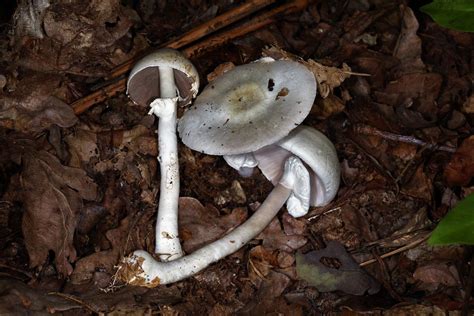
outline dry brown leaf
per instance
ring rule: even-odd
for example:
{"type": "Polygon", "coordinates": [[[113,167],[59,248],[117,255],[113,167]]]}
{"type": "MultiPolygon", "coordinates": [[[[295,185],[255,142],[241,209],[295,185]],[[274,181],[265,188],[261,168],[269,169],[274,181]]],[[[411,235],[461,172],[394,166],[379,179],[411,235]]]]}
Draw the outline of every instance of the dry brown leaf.
{"type": "Polygon", "coordinates": [[[49,295],[43,290],[33,288],[15,279],[2,279],[0,282],[0,315],[49,315],[56,312],[66,311],[73,309],[77,309],[81,307],[79,303],[69,301],[57,296],[49,295]]]}
{"type": "Polygon", "coordinates": [[[187,197],[181,197],[179,200],[179,219],[180,235],[183,241],[183,247],[186,252],[189,253],[219,238],[228,232],[228,231],[244,222],[247,218],[247,210],[244,208],[237,208],[227,215],[221,216],[216,208],[209,205],[205,207],[195,198],[187,197]]]}
{"type": "Polygon", "coordinates": [[[474,94],[470,96],[469,96],[463,104],[462,109],[463,112],[469,114],[473,114],[474,112],[474,94]]]}
{"type": "Polygon", "coordinates": [[[222,75],[226,72],[234,68],[235,68],[235,64],[231,62],[226,62],[217,66],[212,72],[207,75],[207,79],[209,83],[210,82],[214,80],[218,77],[222,75]]]}
{"type": "Polygon", "coordinates": [[[249,255],[248,264],[249,278],[255,285],[258,279],[264,279],[269,273],[273,267],[278,266],[278,260],[277,256],[276,251],[271,251],[266,249],[260,245],[258,245],[250,250],[249,255]]]}
{"type": "Polygon", "coordinates": [[[313,73],[316,78],[318,85],[319,91],[322,98],[325,98],[329,96],[329,94],[333,92],[334,88],[339,87],[343,81],[351,76],[351,68],[346,64],[344,62],[341,69],[335,67],[325,66],[316,62],[310,58],[305,64],[313,73]]]}
{"type": "Polygon", "coordinates": [[[63,71],[69,73],[87,75],[97,75],[104,74],[113,64],[123,62],[136,51],[128,46],[124,47],[117,42],[125,36],[133,24],[132,19],[134,14],[117,0],[95,1],[82,1],[75,0],[64,2],[54,2],[45,10],[41,16],[36,18],[36,24],[41,25],[44,36],[33,45],[22,37],[15,37],[17,46],[21,56],[19,61],[23,67],[43,72],[63,71]]]}
{"type": "Polygon", "coordinates": [[[54,95],[60,91],[61,77],[45,74],[34,74],[26,77],[19,82],[16,90],[10,94],[4,94],[0,92],[0,125],[5,127],[27,132],[39,132],[48,128],[53,124],[63,127],[72,127],[78,120],[74,113],[73,109],[54,95]]]}
{"type": "Polygon", "coordinates": [[[285,234],[280,224],[279,218],[274,218],[264,231],[255,238],[263,240],[263,246],[269,249],[276,249],[285,251],[290,253],[306,244],[307,240],[306,238],[300,235],[289,235],[285,234]]]}
{"type": "Polygon", "coordinates": [[[446,167],[444,173],[445,178],[449,186],[464,186],[468,185],[474,175],[474,136],[470,136],[462,142],[461,146],[457,149],[456,153],[452,156],[451,160],[446,167]]]}
{"type": "Polygon", "coordinates": [[[421,40],[418,36],[417,33],[419,25],[417,20],[412,10],[406,6],[401,6],[402,16],[403,14],[401,30],[396,47],[393,53],[393,55],[399,59],[401,63],[399,67],[399,72],[403,73],[424,72],[425,66],[421,59],[422,45],[421,40]]]}
{"type": "Polygon", "coordinates": [[[111,244],[111,249],[109,250],[98,252],[82,258],[76,262],[74,270],[71,276],[72,283],[77,284],[85,283],[91,280],[95,271],[99,269],[107,271],[112,276],[114,265],[116,265],[120,257],[122,251],[125,251],[125,246],[127,241],[127,237],[130,231],[130,224],[131,218],[127,217],[122,220],[119,227],[110,230],[106,232],[106,236],[111,244]]]}
{"type": "Polygon", "coordinates": [[[413,274],[414,278],[423,282],[438,285],[440,284],[448,286],[456,286],[460,284],[459,276],[454,266],[449,267],[447,264],[443,264],[430,264],[417,268],[413,274]]]}
{"type": "Polygon", "coordinates": [[[22,153],[22,159],[23,169],[20,176],[21,185],[23,191],[20,198],[24,205],[26,211],[23,217],[22,228],[30,260],[30,266],[35,267],[42,265],[48,257],[49,250],[54,251],[56,267],[61,275],[68,275],[72,273],[72,267],[70,263],[76,261],[76,251],[73,245],[73,239],[78,219],[77,217],[82,207],[82,199],[89,200],[97,199],[97,186],[86,174],[82,169],[73,168],[62,165],[56,157],[45,151],[39,151],[27,150],[22,153]]]}
{"type": "Polygon", "coordinates": [[[275,59],[292,60],[299,62],[306,66],[314,75],[318,84],[318,90],[319,94],[322,98],[326,98],[335,88],[340,86],[344,80],[350,77],[352,73],[350,67],[344,63],[341,69],[335,67],[325,66],[311,59],[306,61],[295,55],[289,53],[277,47],[274,46],[263,50],[262,54],[265,56],[271,57],[275,59]]]}

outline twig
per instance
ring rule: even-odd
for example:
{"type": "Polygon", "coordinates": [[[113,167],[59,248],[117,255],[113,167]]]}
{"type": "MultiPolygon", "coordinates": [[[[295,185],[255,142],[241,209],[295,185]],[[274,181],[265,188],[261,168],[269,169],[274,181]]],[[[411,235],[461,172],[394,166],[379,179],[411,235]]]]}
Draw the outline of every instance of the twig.
{"type": "MultiPolygon", "coordinates": [[[[203,37],[208,35],[245,17],[276,1],[274,0],[252,0],[254,1],[249,1],[224,13],[196,27],[177,38],[160,45],[160,47],[167,47],[175,49],[179,49],[196,41],[203,37]]],[[[105,78],[106,80],[117,77],[124,74],[130,70],[135,62],[149,52],[149,49],[145,53],[133,58],[117,67],[105,78]]]]}
{"type": "MultiPolygon", "coordinates": [[[[242,36],[275,22],[281,15],[298,12],[305,8],[307,4],[307,0],[295,0],[280,6],[251,20],[248,22],[214,36],[200,43],[187,48],[182,52],[189,58],[195,57],[207,50],[224,44],[234,39],[242,36]]],[[[125,90],[126,79],[124,78],[110,84],[95,92],[72,103],[75,114],[81,114],[94,105],[101,102],[114,95],[125,90]]],[[[131,68],[133,61],[128,64],[121,66],[120,71],[114,70],[109,77],[113,74],[118,75],[127,72],[131,68]]]]}
{"type": "MultiPolygon", "coordinates": [[[[384,254],[380,256],[380,260],[386,258],[413,248],[418,245],[425,241],[429,238],[429,234],[404,246],[390,252],[384,254]]],[[[362,267],[373,263],[374,263],[378,261],[377,259],[371,259],[369,260],[361,263],[358,265],[362,267]]]]}
{"type": "Polygon", "coordinates": [[[237,26],[230,30],[219,34],[185,49],[184,54],[190,57],[197,55],[208,49],[213,48],[226,43],[233,39],[237,38],[257,30],[275,22],[283,15],[297,12],[302,10],[306,7],[308,0],[295,0],[275,8],[261,15],[256,17],[245,23],[237,26]]]}
{"type": "Polygon", "coordinates": [[[12,271],[17,272],[24,275],[25,276],[31,279],[33,278],[33,275],[30,273],[24,270],[10,266],[6,264],[0,263],[0,268],[3,268],[8,269],[12,271]]]}
{"type": "Polygon", "coordinates": [[[371,126],[359,124],[354,126],[354,131],[365,135],[369,135],[378,136],[389,140],[412,144],[420,146],[424,146],[429,149],[444,151],[452,153],[456,152],[456,148],[449,146],[440,145],[432,144],[411,136],[400,135],[389,132],[383,131],[371,126]]]}
{"type": "Polygon", "coordinates": [[[125,90],[127,78],[123,78],[98,90],[89,95],[78,100],[72,103],[71,105],[76,115],[81,114],[94,105],[103,101],[112,96],[125,90]]]}
{"type": "Polygon", "coordinates": [[[53,295],[58,296],[70,301],[77,303],[93,313],[97,314],[101,316],[105,315],[104,313],[100,312],[95,308],[86,302],[73,295],[71,295],[59,292],[49,292],[48,295],[53,295]]]}

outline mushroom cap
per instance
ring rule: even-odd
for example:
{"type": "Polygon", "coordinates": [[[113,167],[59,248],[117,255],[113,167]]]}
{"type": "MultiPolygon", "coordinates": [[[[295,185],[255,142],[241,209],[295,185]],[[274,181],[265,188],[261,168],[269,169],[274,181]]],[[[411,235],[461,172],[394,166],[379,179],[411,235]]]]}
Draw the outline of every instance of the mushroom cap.
{"type": "Polygon", "coordinates": [[[329,203],[336,195],[340,184],[340,165],[335,148],[331,141],[323,134],[315,129],[307,126],[300,125],[292,131],[289,135],[273,145],[267,146],[253,153],[255,158],[258,162],[258,166],[264,175],[274,184],[278,182],[282,174],[284,162],[289,156],[294,155],[300,158],[309,168],[311,183],[310,206],[323,206],[329,203]]]}
{"type": "Polygon", "coordinates": [[[301,123],[311,110],[316,94],[316,82],[313,74],[304,66],[294,61],[283,60],[270,62],[257,62],[239,66],[225,73],[207,86],[197,98],[194,104],[181,118],[178,125],[178,130],[184,144],[194,150],[213,155],[227,155],[251,152],[265,146],[276,142],[287,135],[293,129],[301,123]]]}
{"type": "Polygon", "coordinates": [[[197,95],[199,87],[199,76],[197,71],[193,64],[180,52],[172,49],[165,48],[157,50],[138,61],[132,69],[127,82],[127,93],[132,100],[136,103],[147,107],[152,101],[160,97],[160,82],[159,67],[169,67],[173,69],[175,83],[179,93],[179,97],[178,104],[183,106],[189,104],[193,98],[197,95]]]}

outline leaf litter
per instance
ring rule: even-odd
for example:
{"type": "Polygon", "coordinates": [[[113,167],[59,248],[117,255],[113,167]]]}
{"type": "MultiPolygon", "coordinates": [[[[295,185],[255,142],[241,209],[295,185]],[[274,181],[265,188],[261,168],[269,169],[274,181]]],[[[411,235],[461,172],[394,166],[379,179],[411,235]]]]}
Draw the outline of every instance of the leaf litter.
{"type": "MultiPolygon", "coordinates": [[[[103,86],[103,77],[116,66],[143,51],[146,47],[159,45],[231,7],[230,1],[196,1],[176,1],[172,7],[167,2],[71,1],[67,3],[37,2],[43,6],[32,15],[25,15],[32,3],[24,2],[6,8],[2,23],[11,22],[13,33],[2,27],[0,34],[0,136],[1,144],[0,273],[10,279],[1,285],[0,309],[9,313],[46,313],[54,311],[74,315],[114,312],[144,314],[157,311],[170,314],[302,314],[371,311],[386,314],[446,313],[470,305],[463,295],[469,286],[469,249],[459,246],[434,248],[426,244],[427,235],[456,202],[472,192],[472,65],[473,35],[439,27],[413,3],[409,6],[377,1],[351,1],[346,5],[331,1],[310,2],[304,11],[292,14],[267,27],[193,59],[203,78],[212,80],[235,65],[252,61],[264,55],[298,60],[314,71],[320,91],[305,124],[323,131],[336,145],[343,172],[341,188],[334,202],[323,208],[312,208],[307,218],[295,219],[283,212],[256,238],[239,251],[192,278],[171,286],[152,289],[126,287],[114,282],[114,267],[122,256],[137,248],[152,251],[159,182],[155,122],[122,95],[111,97],[77,117],[69,104],[103,86]],[[311,273],[298,275],[303,262],[311,273]],[[314,275],[328,273],[330,284],[314,275]]],[[[179,145],[182,184],[180,225],[184,248],[188,252],[225,234],[250,216],[273,188],[258,170],[249,178],[242,178],[220,158],[197,153],[179,145]]]]}

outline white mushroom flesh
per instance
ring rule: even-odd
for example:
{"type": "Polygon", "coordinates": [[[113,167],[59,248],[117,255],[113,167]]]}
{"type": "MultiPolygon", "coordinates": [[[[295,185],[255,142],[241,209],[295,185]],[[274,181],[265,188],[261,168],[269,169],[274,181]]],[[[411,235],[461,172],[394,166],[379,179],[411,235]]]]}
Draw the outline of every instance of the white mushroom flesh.
{"type": "Polygon", "coordinates": [[[239,172],[242,177],[250,177],[252,174],[254,169],[258,163],[252,153],[243,153],[245,154],[229,155],[224,155],[223,157],[227,164],[239,172]]]}
{"type": "Polygon", "coordinates": [[[183,255],[178,233],[178,205],[180,184],[179,177],[179,168],[176,127],[177,105],[177,92],[174,80],[173,68],[168,67],[159,67],[160,81],[160,97],[150,104],[152,112],[159,117],[158,130],[158,139],[160,171],[161,172],[160,187],[160,194],[156,226],[155,253],[159,254],[161,260],[166,261],[177,259],[183,255]]]}

